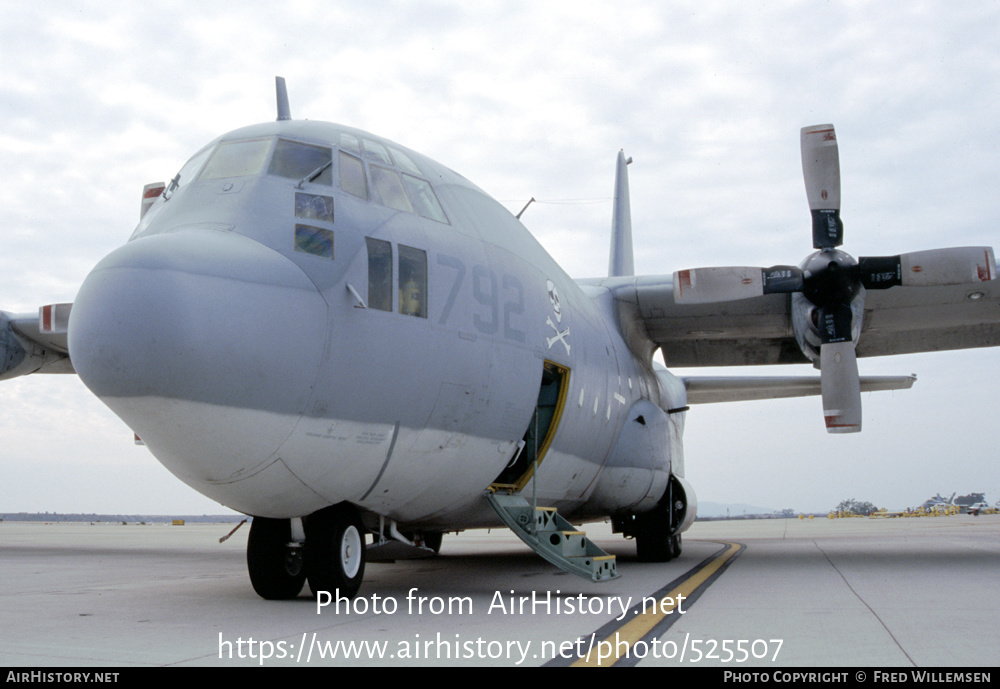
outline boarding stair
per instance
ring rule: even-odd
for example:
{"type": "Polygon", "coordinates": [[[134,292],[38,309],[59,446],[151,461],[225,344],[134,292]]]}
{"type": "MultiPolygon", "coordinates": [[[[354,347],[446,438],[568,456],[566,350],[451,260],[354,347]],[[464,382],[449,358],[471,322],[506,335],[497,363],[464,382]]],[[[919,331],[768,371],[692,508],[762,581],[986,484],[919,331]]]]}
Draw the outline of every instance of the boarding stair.
{"type": "Polygon", "coordinates": [[[536,506],[520,495],[489,489],[485,496],[504,524],[509,528],[526,544],[550,563],[572,574],[597,582],[607,582],[618,578],[615,556],[608,554],[587,538],[585,533],[578,530],[557,512],[555,508],[536,506]]]}

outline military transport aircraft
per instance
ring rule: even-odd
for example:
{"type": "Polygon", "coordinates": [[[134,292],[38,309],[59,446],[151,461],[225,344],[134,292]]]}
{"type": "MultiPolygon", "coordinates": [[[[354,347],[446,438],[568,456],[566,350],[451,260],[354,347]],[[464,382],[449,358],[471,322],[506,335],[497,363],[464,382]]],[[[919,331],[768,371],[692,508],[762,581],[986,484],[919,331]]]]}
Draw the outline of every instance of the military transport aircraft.
{"type": "Polygon", "coordinates": [[[227,132],[195,153],[170,181],[144,187],[139,224],[127,243],[104,258],[87,277],[73,303],[41,306],[37,314],[0,314],[0,379],[38,372],[73,372],[136,433],[156,458],[190,487],[253,518],[246,552],[252,585],[263,598],[296,598],[303,588],[355,596],[369,558],[389,559],[436,552],[443,532],[506,524],[550,562],[596,581],[617,578],[616,563],[570,524],[611,518],[615,531],[635,539],[640,559],[662,561],[674,557],[696,513],[695,493],[685,480],[682,433],[689,404],[821,394],[826,424],[832,433],[861,430],[860,391],[910,387],[913,377],[859,378],[856,357],[1000,344],[1000,300],[992,248],[958,248],[855,260],[842,251],[838,149],[832,125],[801,130],[806,191],[812,215],[814,253],[799,266],[699,268],[662,276],[634,276],[626,156],[617,154],[609,275],[597,279],[571,280],[511,213],[462,176],[422,155],[370,133],[338,125],[292,119],[284,80],[277,79],[277,120],[227,132]],[[652,358],[658,349],[669,367],[813,362],[818,378],[679,378],[652,358]]]}

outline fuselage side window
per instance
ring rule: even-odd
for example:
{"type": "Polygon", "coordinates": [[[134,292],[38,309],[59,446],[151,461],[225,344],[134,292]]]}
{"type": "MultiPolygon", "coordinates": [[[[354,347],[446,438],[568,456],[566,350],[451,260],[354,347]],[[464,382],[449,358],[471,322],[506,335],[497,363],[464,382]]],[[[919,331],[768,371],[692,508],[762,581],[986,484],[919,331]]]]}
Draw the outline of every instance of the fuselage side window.
{"type": "Polygon", "coordinates": [[[319,184],[332,185],[332,152],[330,148],[283,139],[279,139],[267,173],[274,175],[319,184]]]}
{"type": "Polygon", "coordinates": [[[426,252],[415,248],[399,245],[399,313],[409,315],[427,318],[427,267],[426,252]]]}
{"type": "Polygon", "coordinates": [[[339,158],[339,163],[340,185],[343,190],[353,195],[366,200],[368,199],[368,192],[364,168],[362,161],[354,156],[340,151],[339,158]]]}
{"type": "Polygon", "coordinates": [[[384,311],[392,311],[392,271],[393,267],[391,242],[366,237],[366,243],[368,255],[368,308],[384,311]]]}
{"type": "Polygon", "coordinates": [[[266,160],[272,139],[253,139],[255,140],[229,141],[220,143],[200,174],[199,179],[203,180],[256,175],[260,173],[266,160]]]}

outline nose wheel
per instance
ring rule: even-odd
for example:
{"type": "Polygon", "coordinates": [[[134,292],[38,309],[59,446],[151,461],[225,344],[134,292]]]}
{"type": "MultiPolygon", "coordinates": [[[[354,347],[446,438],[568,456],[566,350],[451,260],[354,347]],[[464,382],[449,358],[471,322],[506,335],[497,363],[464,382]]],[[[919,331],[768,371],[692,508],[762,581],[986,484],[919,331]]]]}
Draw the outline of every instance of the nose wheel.
{"type": "Polygon", "coordinates": [[[316,595],[325,590],[332,596],[351,598],[355,596],[363,579],[366,557],[365,530],[358,510],[349,504],[344,503],[318,511],[308,517],[305,523],[306,535],[305,554],[306,574],[311,592],[316,595]]]}
{"type": "Polygon", "coordinates": [[[354,598],[363,580],[366,558],[365,530],[359,511],[347,502],[318,511],[304,519],[305,542],[294,543],[289,520],[254,517],[247,544],[248,570],[253,587],[257,594],[268,600],[280,600],[297,598],[307,580],[314,596],[323,590],[335,597],[354,598]]]}
{"type": "Polygon", "coordinates": [[[292,543],[290,520],[256,517],[252,520],[247,546],[247,556],[248,570],[253,588],[262,598],[270,600],[283,600],[297,597],[304,586],[306,575],[301,544],[292,543]]]}

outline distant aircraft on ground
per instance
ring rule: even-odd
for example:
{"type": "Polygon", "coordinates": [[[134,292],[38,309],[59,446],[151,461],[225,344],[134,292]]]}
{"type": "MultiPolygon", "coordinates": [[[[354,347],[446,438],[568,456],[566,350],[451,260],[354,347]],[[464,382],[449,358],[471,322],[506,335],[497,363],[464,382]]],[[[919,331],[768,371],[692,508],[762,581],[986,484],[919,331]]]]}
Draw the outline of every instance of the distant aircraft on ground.
{"type": "Polygon", "coordinates": [[[799,266],[700,268],[663,276],[634,276],[626,156],[617,154],[609,275],[576,281],[564,272],[511,213],[462,176],[412,150],[354,128],[291,118],[284,81],[278,78],[278,121],[237,129],[207,144],[168,182],[145,186],[139,223],[128,242],[101,260],[85,280],[73,304],[42,305],[37,314],[0,314],[0,379],[38,372],[74,372],[138,435],[156,458],[189,486],[233,509],[253,516],[247,555],[252,586],[264,598],[295,598],[303,588],[356,595],[368,557],[395,558],[436,552],[444,532],[506,524],[551,563],[600,582],[618,577],[615,561],[569,524],[610,518],[616,531],[635,538],[640,559],[663,562],[681,552],[681,534],[696,518],[696,496],[685,479],[682,435],[689,404],[822,394],[826,425],[832,433],[861,430],[860,391],[910,387],[913,377],[859,378],[855,357],[996,345],[1000,340],[1000,296],[990,247],[946,249],[856,260],[842,252],[838,148],[832,125],[802,129],[803,163],[816,251],[799,266]],[[813,362],[820,377],[679,377],[652,360],[658,349],[669,367],[813,362]]]}
{"type": "Polygon", "coordinates": [[[949,498],[945,498],[939,493],[933,497],[926,500],[922,503],[921,508],[925,511],[929,511],[935,508],[943,508],[952,505],[956,494],[954,492],[949,498]]]}

